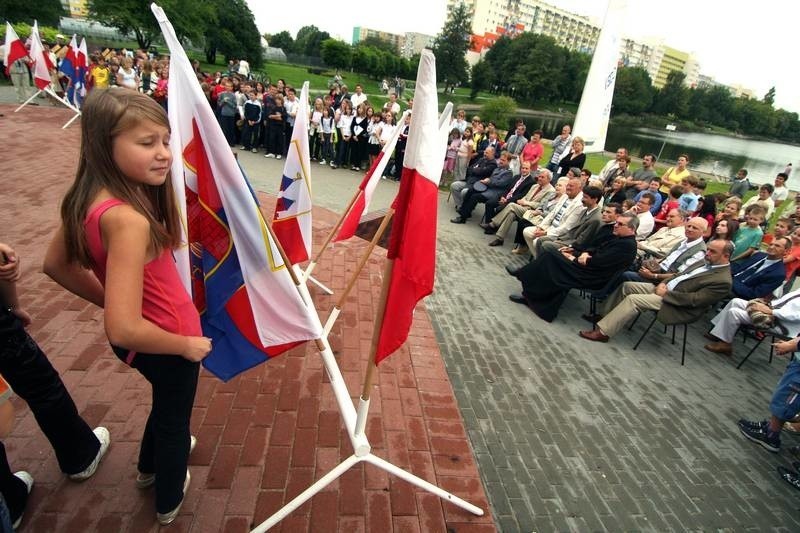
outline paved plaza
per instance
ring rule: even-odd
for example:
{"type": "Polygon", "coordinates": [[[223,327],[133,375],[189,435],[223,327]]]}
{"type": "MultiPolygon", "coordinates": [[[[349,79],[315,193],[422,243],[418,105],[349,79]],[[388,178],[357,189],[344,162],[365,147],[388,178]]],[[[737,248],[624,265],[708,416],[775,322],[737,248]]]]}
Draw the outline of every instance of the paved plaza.
{"type": "MultiPolygon", "coordinates": [[[[380,454],[488,509],[488,516],[479,520],[363,466],[296,512],[281,528],[286,531],[570,531],[799,530],[799,493],[779,480],[774,467],[791,463],[785,450],[775,456],[739,436],[736,419],[765,417],[770,396],[786,362],[780,357],[769,364],[766,343],[737,371],[736,361],[703,351],[705,321],[690,327],[686,365],[680,366],[680,344],[673,345],[657,324],[638,351],[631,350],[648,319],[602,345],[578,338],[589,303],[573,291],[555,322],[548,324],[507,298],[520,287],[501,267],[521,260],[506,247],[490,248],[477,222],[481,207],[466,226],[449,224],[454,211],[444,192],[440,194],[437,290],[418,310],[410,345],[383,364],[372,410],[379,421],[369,436],[380,454]]],[[[31,415],[19,402],[20,421],[8,441],[12,466],[31,469],[38,483],[22,531],[144,531],[155,528],[151,501],[133,488],[136,450],[148,400],[138,375],[121,367],[106,348],[101,313],[69,297],[38,273],[42,253],[57,218],[58,202],[74,173],[77,125],[61,133],[68,112],[41,106],[12,115],[13,106],[1,105],[0,132],[6,150],[0,205],[4,211],[2,236],[21,250],[26,281],[21,288],[37,320],[31,332],[51,354],[88,422],[109,424],[114,442],[97,478],[79,486],[65,481],[31,415]]],[[[319,360],[310,349],[286,355],[226,385],[204,374],[193,419],[202,440],[191,460],[193,481],[186,507],[173,531],[245,531],[350,452],[319,360]]],[[[380,283],[383,253],[375,253],[332,337],[352,396],[358,393],[369,340],[372,308],[380,283]]],[[[362,176],[355,172],[313,166],[314,204],[336,213],[343,208],[362,176]]],[[[351,267],[364,243],[357,239],[338,245],[320,264],[320,278],[336,288],[344,285],[341,269],[351,267]]],[[[275,193],[283,163],[240,151],[240,160],[257,191],[275,193]]],[[[397,192],[397,183],[381,181],[372,208],[385,208],[397,192]]],[[[320,210],[314,224],[317,242],[335,217],[320,210]]],[[[738,358],[753,344],[734,344],[738,358]]],[[[318,309],[331,301],[315,292],[318,309]]],[[[795,444],[795,437],[784,436],[784,446],[795,444]]]]}

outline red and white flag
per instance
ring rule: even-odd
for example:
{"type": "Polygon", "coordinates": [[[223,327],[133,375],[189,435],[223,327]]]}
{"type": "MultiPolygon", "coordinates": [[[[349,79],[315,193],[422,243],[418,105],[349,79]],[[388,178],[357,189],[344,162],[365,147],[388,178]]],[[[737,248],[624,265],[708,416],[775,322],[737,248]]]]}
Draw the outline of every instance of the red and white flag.
{"type": "Polygon", "coordinates": [[[425,49],[421,55],[418,71],[412,119],[409,132],[400,189],[393,205],[395,212],[387,258],[394,260],[375,359],[376,364],[397,350],[408,337],[416,304],[433,290],[435,267],[438,190],[442,162],[446,152],[450,110],[452,106],[448,104],[442,117],[438,114],[438,100],[436,88],[435,57],[431,51],[425,49]]]}
{"type": "Polygon", "coordinates": [[[19,38],[11,24],[7,22],[4,46],[5,56],[5,69],[6,75],[9,75],[10,66],[16,61],[24,58],[28,56],[28,53],[22,40],[19,38]]]}
{"type": "Polygon", "coordinates": [[[182,218],[183,237],[188,245],[174,250],[179,272],[200,313],[204,333],[212,339],[212,351],[202,364],[215,374],[225,380],[288,349],[297,343],[321,337],[321,329],[314,308],[306,305],[297,289],[262,216],[255,198],[202,91],[190,62],[162,9],[153,3],[151,8],[159,23],[171,56],[168,92],[173,160],[171,171],[176,198],[182,218]]]}
{"type": "Polygon", "coordinates": [[[54,67],[48,53],[44,48],[41,41],[38,30],[38,24],[36,21],[32,28],[30,38],[31,43],[30,50],[30,56],[33,63],[32,70],[34,82],[39,90],[44,90],[51,84],[50,69],[54,67]]]}
{"type": "Polygon", "coordinates": [[[308,105],[309,81],[303,84],[300,96],[291,139],[286,159],[272,225],[273,229],[290,261],[296,264],[307,260],[311,257],[312,235],[312,209],[310,163],[308,128],[308,105]]]}
{"type": "Polygon", "coordinates": [[[368,209],[375,190],[394,150],[397,142],[404,128],[405,118],[411,111],[407,110],[400,119],[399,123],[390,139],[379,153],[372,165],[365,175],[359,187],[361,193],[345,216],[339,231],[334,240],[336,242],[348,239],[354,235],[362,216],[368,209]]]}

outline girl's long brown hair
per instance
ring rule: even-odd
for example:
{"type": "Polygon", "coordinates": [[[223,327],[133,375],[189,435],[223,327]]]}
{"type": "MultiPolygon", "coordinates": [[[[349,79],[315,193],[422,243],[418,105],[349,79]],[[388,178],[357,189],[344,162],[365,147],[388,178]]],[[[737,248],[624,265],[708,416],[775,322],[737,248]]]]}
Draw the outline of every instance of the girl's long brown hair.
{"type": "Polygon", "coordinates": [[[169,122],[165,112],[157,103],[147,96],[130,88],[94,89],[85,100],[81,118],[81,145],[75,181],[66,194],[61,205],[61,217],[64,228],[66,249],[69,261],[76,261],[84,267],[90,267],[93,263],[87,243],[84,224],[90,204],[102,189],[108,190],[111,195],[129,204],[150,222],[150,247],[155,251],[175,247],[180,243],[181,234],[178,212],[173,191],[171,173],[167,174],[165,183],[158,186],[134,183],[122,173],[113,159],[113,144],[115,137],[125,130],[147,121],[169,128],[169,122]]]}

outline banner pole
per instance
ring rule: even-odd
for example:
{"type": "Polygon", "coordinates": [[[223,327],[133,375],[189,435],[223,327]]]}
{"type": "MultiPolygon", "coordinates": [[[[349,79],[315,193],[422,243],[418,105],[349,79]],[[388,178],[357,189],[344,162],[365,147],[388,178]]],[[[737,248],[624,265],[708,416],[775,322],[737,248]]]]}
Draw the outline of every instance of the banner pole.
{"type": "Polygon", "coordinates": [[[306,279],[310,278],[312,272],[319,261],[322,255],[333,240],[340,229],[345,219],[349,214],[356,202],[364,192],[360,187],[350,200],[343,213],[339,218],[314,258],[312,260],[307,267],[304,273],[305,280],[306,279]]]}
{"type": "Polygon", "coordinates": [[[19,111],[35,99],[38,95],[42,93],[42,90],[39,89],[30,97],[17,108],[15,109],[15,113],[19,111]]]}
{"type": "Polygon", "coordinates": [[[324,333],[327,336],[339,315],[347,297],[355,285],[372,252],[377,245],[378,242],[385,232],[394,214],[394,209],[389,208],[380,225],[362,256],[358,264],[356,269],[338,300],[335,304],[324,326],[324,333]]]}

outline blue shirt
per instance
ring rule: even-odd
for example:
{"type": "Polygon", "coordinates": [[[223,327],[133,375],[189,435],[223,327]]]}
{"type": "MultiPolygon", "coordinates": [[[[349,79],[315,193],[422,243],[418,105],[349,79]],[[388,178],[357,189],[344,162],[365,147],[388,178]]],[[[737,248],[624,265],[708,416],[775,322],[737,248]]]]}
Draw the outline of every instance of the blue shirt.
{"type": "Polygon", "coordinates": [[[700,197],[700,196],[692,192],[687,192],[689,193],[685,193],[679,197],[679,208],[685,211],[690,214],[696,211],[700,197]]]}
{"type": "Polygon", "coordinates": [[[633,199],[634,202],[638,202],[645,193],[651,193],[655,198],[655,202],[651,206],[649,210],[654,216],[658,213],[663,202],[663,197],[658,191],[654,192],[648,189],[646,189],[639,192],[633,199]]]}

